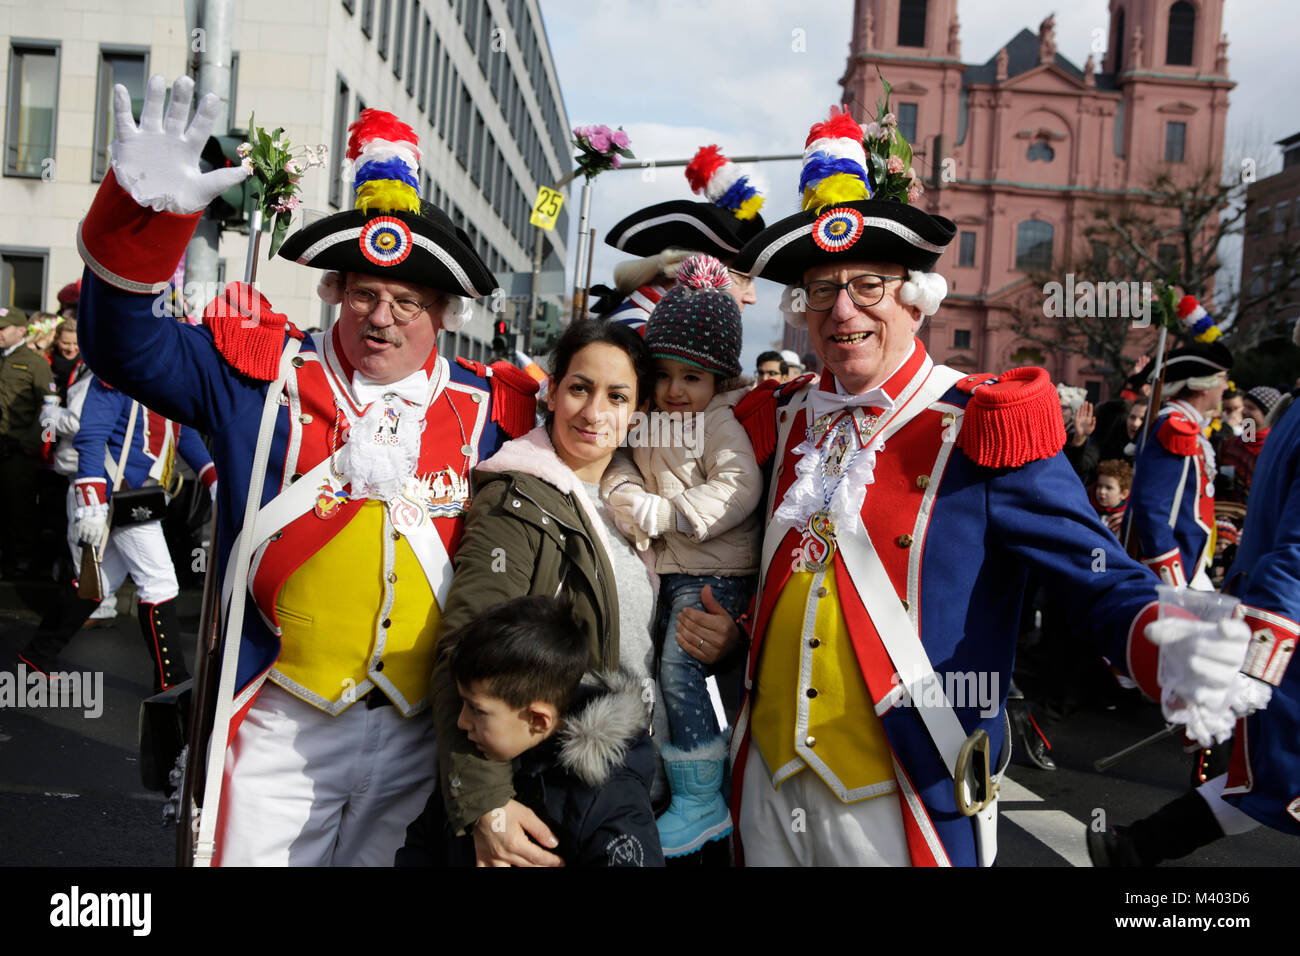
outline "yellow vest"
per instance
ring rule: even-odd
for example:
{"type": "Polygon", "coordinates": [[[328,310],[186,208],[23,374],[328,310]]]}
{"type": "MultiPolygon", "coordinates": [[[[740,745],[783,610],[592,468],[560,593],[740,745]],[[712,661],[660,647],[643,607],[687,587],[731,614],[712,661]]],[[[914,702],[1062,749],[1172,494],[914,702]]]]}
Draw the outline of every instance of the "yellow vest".
{"type": "Polygon", "coordinates": [[[377,684],[387,693],[389,684],[403,700],[393,700],[407,717],[429,696],[440,613],[424,571],[406,539],[390,532],[383,503],[371,499],[349,523],[286,580],[277,597],[276,610],[281,629],[281,651],[270,679],[300,698],[331,713],[341,712],[366,690],[365,682],[377,684]],[[358,560],[358,555],[372,555],[377,552],[385,557],[381,564],[358,560]]]}
{"type": "Polygon", "coordinates": [[[811,766],[842,802],[854,802],[892,791],[895,787],[891,750],[860,670],[837,596],[834,570],[792,573],[777,601],[767,627],[757,672],[750,721],[752,739],[773,774],[773,786],[811,766]]]}

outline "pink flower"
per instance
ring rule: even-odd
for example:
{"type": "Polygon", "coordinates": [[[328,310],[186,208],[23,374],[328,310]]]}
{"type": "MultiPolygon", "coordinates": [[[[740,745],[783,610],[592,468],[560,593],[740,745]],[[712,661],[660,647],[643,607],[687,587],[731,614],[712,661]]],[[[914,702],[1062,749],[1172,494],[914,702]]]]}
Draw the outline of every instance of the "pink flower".
{"type": "Polygon", "coordinates": [[[911,204],[915,204],[919,199],[923,191],[922,187],[918,185],[914,185],[908,189],[907,194],[908,202],[911,204]]]}
{"type": "Polygon", "coordinates": [[[614,131],[611,135],[611,140],[614,146],[621,149],[628,148],[630,141],[628,135],[621,129],[614,131]]]}
{"type": "Polygon", "coordinates": [[[291,159],[292,160],[287,161],[284,168],[286,173],[292,176],[302,172],[301,168],[297,162],[291,159]]]}
{"type": "Polygon", "coordinates": [[[880,124],[882,127],[897,126],[897,117],[891,112],[885,114],[880,120],[880,124]]]}
{"type": "Polygon", "coordinates": [[[610,156],[610,159],[612,168],[617,169],[621,167],[622,163],[622,157],[616,152],[610,156]]]}
{"type": "Polygon", "coordinates": [[[610,137],[610,132],[607,127],[601,126],[597,126],[588,131],[587,141],[592,148],[601,153],[607,153],[610,149],[611,142],[610,137]]]}
{"type": "Polygon", "coordinates": [[[896,174],[903,172],[903,162],[901,158],[897,156],[890,156],[886,164],[886,169],[888,174],[896,174]]]}
{"type": "Polygon", "coordinates": [[[242,157],[248,156],[252,149],[251,144],[247,142],[242,142],[237,148],[237,154],[242,157]]]}
{"type": "Polygon", "coordinates": [[[881,134],[880,124],[873,122],[869,122],[864,128],[864,139],[869,140],[880,138],[881,134]]]}
{"type": "Polygon", "coordinates": [[[253,172],[254,167],[251,159],[245,156],[241,163],[242,168],[243,168],[249,172],[253,172]]]}

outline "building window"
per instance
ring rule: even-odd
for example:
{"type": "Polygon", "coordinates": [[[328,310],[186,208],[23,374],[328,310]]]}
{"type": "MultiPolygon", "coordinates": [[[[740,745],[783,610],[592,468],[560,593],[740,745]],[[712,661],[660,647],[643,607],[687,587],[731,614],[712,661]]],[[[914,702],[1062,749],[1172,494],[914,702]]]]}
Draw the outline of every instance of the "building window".
{"type": "Polygon", "coordinates": [[[899,103],[897,107],[898,131],[910,143],[914,143],[916,139],[917,119],[917,103],[899,103]]]}
{"type": "Polygon", "coordinates": [[[976,234],[972,231],[962,231],[960,235],[959,258],[958,267],[973,267],[975,264],[976,234]]]}
{"type": "Polygon", "coordinates": [[[971,331],[966,329],[955,329],[954,336],[953,347],[959,349],[969,349],[971,346],[971,331]]]}
{"type": "Polygon", "coordinates": [[[1290,212],[1290,200],[1282,200],[1274,207],[1273,228],[1273,233],[1282,233],[1287,230],[1288,220],[1290,212]]]}
{"type": "Polygon", "coordinates": [[[372,36],[373,30],[374,8],[375,0],[362,0],[360,27],[363,34],[368,38],[372,36]]]}
{"type": "Polygon", "coordinates": [[[1108,266],[1110,255],[1109,247],[1107,243],[1101,240],[1091,240],[1091,267],[1094,271],[1101,272],[1105,271],[1108,266]]]}
{"type": "Polygon", "coordinates": [[[404,46],[405,16],[406,5],[405,0],[397,0],[394,21],[393,49],[394,53],[392,67],[393,75],[400,79],[402,75],[404,46]]]}
{"type": "Polygon", "coordinates": [[[349,15],[353,14],[355,7],[355,0],[342,0],[343,6],[349,15]]]}
{"type": "Polygon", "coordinates": [[[927,0],[901,0],[899,7],[899,22],[897,40],[898,46],[921,47],[925,46],[926,23],[927,13],[927,0]]]}
{"type": "Polygon", "coordinates": [[[1021,223],[1017,226],[1016,269],[1022,271],[1044,270],[1051,267],[1052,251],[1054,230],[1051,224],[1043,221],[1030,219],[1021,223]]]}
{"type": "Polygon", "coordinates": [[[51,171],[55,149],[55,123],[57,112],[59,49],[54,46],[39,47],[14,45],[11,49],[8,83],[5,174],[39,177],[48,167],[51,171]]]}
{"type": "Polygon", "coordinates": [[[387,59],[389,51],[390,37],[390,27],[392,0],[380,0],[378,50],[379,56],[383,59],[387,59]]]}
{"type": "Polygon", "coordinates": [[[1271,210],[1271,206],[1265,206],[1257,209],[1256,218],[1252,234],[1257,237],[1262,236],[1268,232],[1269,228],[1269,218],[1271,210]]]}
{"type": "Polygon", "coordinates": [[[1166,127],[1165,154],[1164,158],[1166,162],[1183,162],[1186,130],[1186,124],[1182,122],[1167,122],[1166,127]]]}
{"type": "Polygon", "coordinates": [[[472,103],[470,93],[462,83],[459,115],[457,125],[457,159],[462,168],[468,169],[470,153],[471,125],[471,115],[472,103]]]}
{"type": "Polygon", "coordinates": [[[481,172],[483,156],[484,122],[481,113],[475,108],[473,115],[473,123],[471,131],[469,162],[469,170],[471,179],[477,187],[481,182],[481,172]]]}
{"type": "Polygon", "coordinates": [[[343,164],[339,158],[345,156],[347,141],[347,129],[350,117],[349,108],[349,87],[341,74],[337,79],[333,134],[331,148],[328,156],[334,167],[330,178],[329,195],[329,204],[335,208],[341,208],[344,190],[344,177],[343,164]]]}
{"type": "Polygon", "coordinates": [[[431,22],[427,14],[423,20],[420,62],[420,75],[419,84],[418,107],[421,112],[425,111],[428,89],[428,77],[430,66],[430,40],[431,22]]]}
{"type": "Polygon", "coordinates": [[[418,0],[412,0],[411,7],[410,32],[407,65],[406,91],[409,96],[415,96],[418,65],[417,59],[419,48],[419,7],[418,0]]]}
{"type": "Polygon", "coordinates": [[[1043,141],[1036,141],[1029,146],[1026,156],[1029,161],[1042,161],[1049,164],[1054,158],[1054,151],[1050,145],[1043,141]]]}
{"type": "Polygon", "coordinates": [[[1169,12],[1166,65],[1192,65],[1196,14],[1194,6],[1184,0],[1172,4],[1169,12]]]}
{"type": "Polygon", "coordinates": [[[92,181],[101,181],[108,170],[108,146],[116,137],[113,91],[115,83],[124,85],[130,95],[133,116],[138,123],[142,106],[147,74],[148,50],[118,50],[107,48],[101,49],[99,67],[95,131],[95,142],[92,181]]]}
{"type": "Polygon", "coordinates": [[[1160,243],[1157,247],[1157,262],[1162,272],[1166,274],[1170,273],[1178,262],[1179,254],[1178,245],[1171,243],[1160,243]]]}
{"type": "Polygon", "coordinates": [[[493,28],[491,15],[485,4],[480,19],[478,45],[478,61],[484,77],[488,77],[491,67],[491,63],[489,59],[493,54],[491,38],[493,28]]]}
{"type": "Polygon", "coordinates": [[[19,247],[0,248],[0,304],[7,308],[19,308],[30,314],[43,309],[48,261],[48,250],[19,247]]]}
{"type": "Polygon", "coordinates": [[[1264,266],[1261,264],[1253,267],[1252,272],[1252,277],[1249,290],[1252,295],[1259,295],[1263,293],[1265,289],[1264,266]]]}

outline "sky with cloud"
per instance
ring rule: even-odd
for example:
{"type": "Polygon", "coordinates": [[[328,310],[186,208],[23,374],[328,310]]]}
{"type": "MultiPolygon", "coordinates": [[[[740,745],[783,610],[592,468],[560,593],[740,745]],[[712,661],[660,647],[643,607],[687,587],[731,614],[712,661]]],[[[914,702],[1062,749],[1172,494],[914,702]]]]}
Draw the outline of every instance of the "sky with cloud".
{"type": "MultiPolygon", "coordinates": [[[[694,0],[539,0],[571,127],[593,123],[625,127],[638,158],[687,159],[702,144],[717,143],[727,155],[787,155],[800,152],[808,127],[838,101],[852,26],[853,0],[694,0]]],[[[1258,156],[1261,176],[1281,168],[1273,142],[1300,130],[1295,91],[1300,84],[1300,63],[1293,50],[1300,14],[1297,0],[1226,0],[1223,27],[1229,38],[1229,74],[1239,85],[1231,92],[1226,154],[1258,156]]],[[[1108,37],[1107,0],[1076,0],[1068,5],[1046,0],[960,1],[962,59],[968,63],[984,63],[1023,27],[1035,32],[1043,17],[1055,12],[1058,51],[1081,67],[1097,36],[1108,37]]],[[[597,232],[592,282],[609,282],[614,264],[628,257],[600,241],[611,226],[628,213],[655,202],[691,196],[680,166],[657,170],[628,170],[603,174],[594,185],[591,223],[597,232]]],[[[746,309],[744,366],[781,336],[777,286],[759,281],[759,304],[746,309]]],[[[796,210],[798,162],[761,163],[757,171],[769,187],[764,216],[770,223],[796,210]]],[[[570,243],[576,233],[580,189],[576,184],[571,196],[570,243]]]]}

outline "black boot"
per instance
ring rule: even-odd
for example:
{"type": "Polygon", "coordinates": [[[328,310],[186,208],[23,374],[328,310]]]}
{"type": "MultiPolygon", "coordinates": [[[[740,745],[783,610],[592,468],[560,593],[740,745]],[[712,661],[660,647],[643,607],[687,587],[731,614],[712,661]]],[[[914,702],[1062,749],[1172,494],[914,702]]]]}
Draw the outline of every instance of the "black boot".
{"type": "Polygon", "coordinates": [[[1087,840],[1090,857],[1095,867],[1151,867],[1165,860],[1178,859],[1222,837],[1223,832],[1205,799],[1193,790],[1174,800],[1151,815],[1127,827],[1112,827],[1101,833],[1089,830],[1087,840]]]}
{"type": "Polygon", "coordinates": [[[138,610],[142,633],[153,663],[153,693],[156,694],[188,679],[189,675],[183,657],[183,643],[174,599],[156,604],[139,603],[138,610]]]}
{"type": "Polygon", "coordinates": [[[57,667],[57,657],[99,605],[98,601],[78,598],[74,589],[60,592],[56,598],[54,606],[42,620],[32,638],[19,654],[19,659],[30,667],[47,675],[57,667]]]}
{"type": "Polygon", "coordinates": [[[1023,698],[1008,698],[1007,705],[1012,725],[1020,741],[1026,759],[1034,766],[1040,769],[1050,771],[1056,770],[1057,766],[1050,754],[1051,746],[1032,714],[1027,701],[1023,698]]]}

